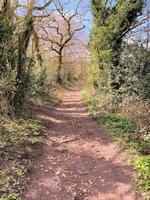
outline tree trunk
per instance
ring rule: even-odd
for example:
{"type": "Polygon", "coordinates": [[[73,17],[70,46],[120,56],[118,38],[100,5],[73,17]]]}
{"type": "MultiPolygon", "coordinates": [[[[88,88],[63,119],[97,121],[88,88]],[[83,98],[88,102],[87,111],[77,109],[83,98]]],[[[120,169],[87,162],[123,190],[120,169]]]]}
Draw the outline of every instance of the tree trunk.
{"type": "Polygon", "coordinates": [[[27,91],[29,86],[29,74],[26,73],[28,73],[25,64],[26,66],[26,57],[27,49],[29,44],[30,38],[32,34],[33,28],[33,20],[31,16],[28,20],[28,18],[25,20],[27,20],[25,24],[25,29],[21,35],[19,37],[19,41],[18,58],[17,72],[16,81],[16,86],[17,90],[15,95],[14,98],[13,102],[15,110],[17,113],[21,111],[22,109],[23,104],[25,97],[27,91]]]}
{"type": "Polygon", "coordinates": [[[58,57],[58,62],[57,75],[57,81],[56,79],[57,83],[62,84],[62,79],[61,75],[62,63],[63,65],[62,60],[62,51],[60,51],[58,57]]]}
{"type": "Polygon", "coordinates": [[[33,35],[34,39],[35,47],[36,52],[37,60],[41,68],[43,68],[43,61],[42,56],[40,50],[39,42],[39,38],[37,33],[35,29],[33,31],[33,35]]]}

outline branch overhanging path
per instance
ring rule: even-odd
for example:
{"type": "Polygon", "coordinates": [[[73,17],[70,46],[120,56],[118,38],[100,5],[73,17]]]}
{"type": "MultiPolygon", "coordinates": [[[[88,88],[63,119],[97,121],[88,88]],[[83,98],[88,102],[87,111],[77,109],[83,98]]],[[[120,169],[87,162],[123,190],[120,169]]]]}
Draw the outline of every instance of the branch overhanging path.
{"type": "Polygon", "coordinates": [[[48,132],[48,136],[44,143],[43,154],[36,162],[32,175],[32,180],[24,195],[26,200],[136,200],[141,199],[136,192],[133,186],[132,176],[133,171],[129,165],[124,161],[122,153],[116,145],[111,140],[107,135],[102,127],[98,126],[90,117],[89,114],[79,96],[79,90],[77,87],[63,93],[62,103],[58,107],[38,106],[34,108],[36,115],[47,122],[48,132]]]}

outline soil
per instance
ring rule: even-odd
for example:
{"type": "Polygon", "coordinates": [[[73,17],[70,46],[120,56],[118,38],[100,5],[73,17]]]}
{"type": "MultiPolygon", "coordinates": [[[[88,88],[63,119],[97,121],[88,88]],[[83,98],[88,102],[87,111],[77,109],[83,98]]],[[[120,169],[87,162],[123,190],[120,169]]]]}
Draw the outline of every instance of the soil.
{"type": "Polygon", "coordinates": [[[78,87],[68,91],[65,91],[62,96],[62,103],[56,107],[44,106],[38,106],[34,109],[37,116],[47,122],[47,126],[48,134],[47,139],[43,140],[44,146],[42,155],[36,162],[32,174],[31,181],[24,195],[24,200],[140,200],[141,198],[134,188],[132,176],[133,176],[133,170],[125,160],[122,152],[106,133],[103,127],[99,126],[96,122],[92,120],[80,97],[78,87]]]}

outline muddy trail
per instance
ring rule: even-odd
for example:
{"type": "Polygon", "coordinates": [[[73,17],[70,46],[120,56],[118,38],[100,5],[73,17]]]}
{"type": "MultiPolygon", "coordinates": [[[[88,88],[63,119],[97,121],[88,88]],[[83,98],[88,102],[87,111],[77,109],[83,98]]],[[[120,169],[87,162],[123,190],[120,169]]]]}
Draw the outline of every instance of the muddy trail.
{"type": "Polygon", "coordinates": [[[98,125],[93,121],[80,98],[78,89],[74,88],[71,90],[64,92],[62,99],[62,103],[57,107],[39,106],[35,109],[38,117],[47,121],[48,127],[48,136],[45,141],[42,155],[36,162],[32,174],[31,182],[24,195],[26,200],[137,200],[141,199],[137,194],[133,186],[133,182],[132,177],[133,171],[129,165],[124,161],[122,152],[107,135],[102,127],[98,125]]]}

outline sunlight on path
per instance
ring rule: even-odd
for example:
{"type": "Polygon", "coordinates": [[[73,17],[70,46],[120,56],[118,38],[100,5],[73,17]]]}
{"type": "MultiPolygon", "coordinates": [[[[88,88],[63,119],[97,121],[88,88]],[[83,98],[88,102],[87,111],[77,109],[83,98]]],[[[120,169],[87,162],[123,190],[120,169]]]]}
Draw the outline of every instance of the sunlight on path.
{"type": "Polygon", "coordinates": [[[122,153],[108,137],[103,129],[96,124],[90,117],[88,112],[85,108],[79,96],[79,91],[75,89],[64,93],[61,105],[53,108],[46,106],[39,106],[35,109],[37,116],[47,121],[49,134],[47,140],[45,141],[43,155],[37,161],[34,169],[33,170],[32,180],[25,195],[25,200],[136,200],[140,199],[134,190],[132,184],[132,170],[123,159],[122,153]]]}

